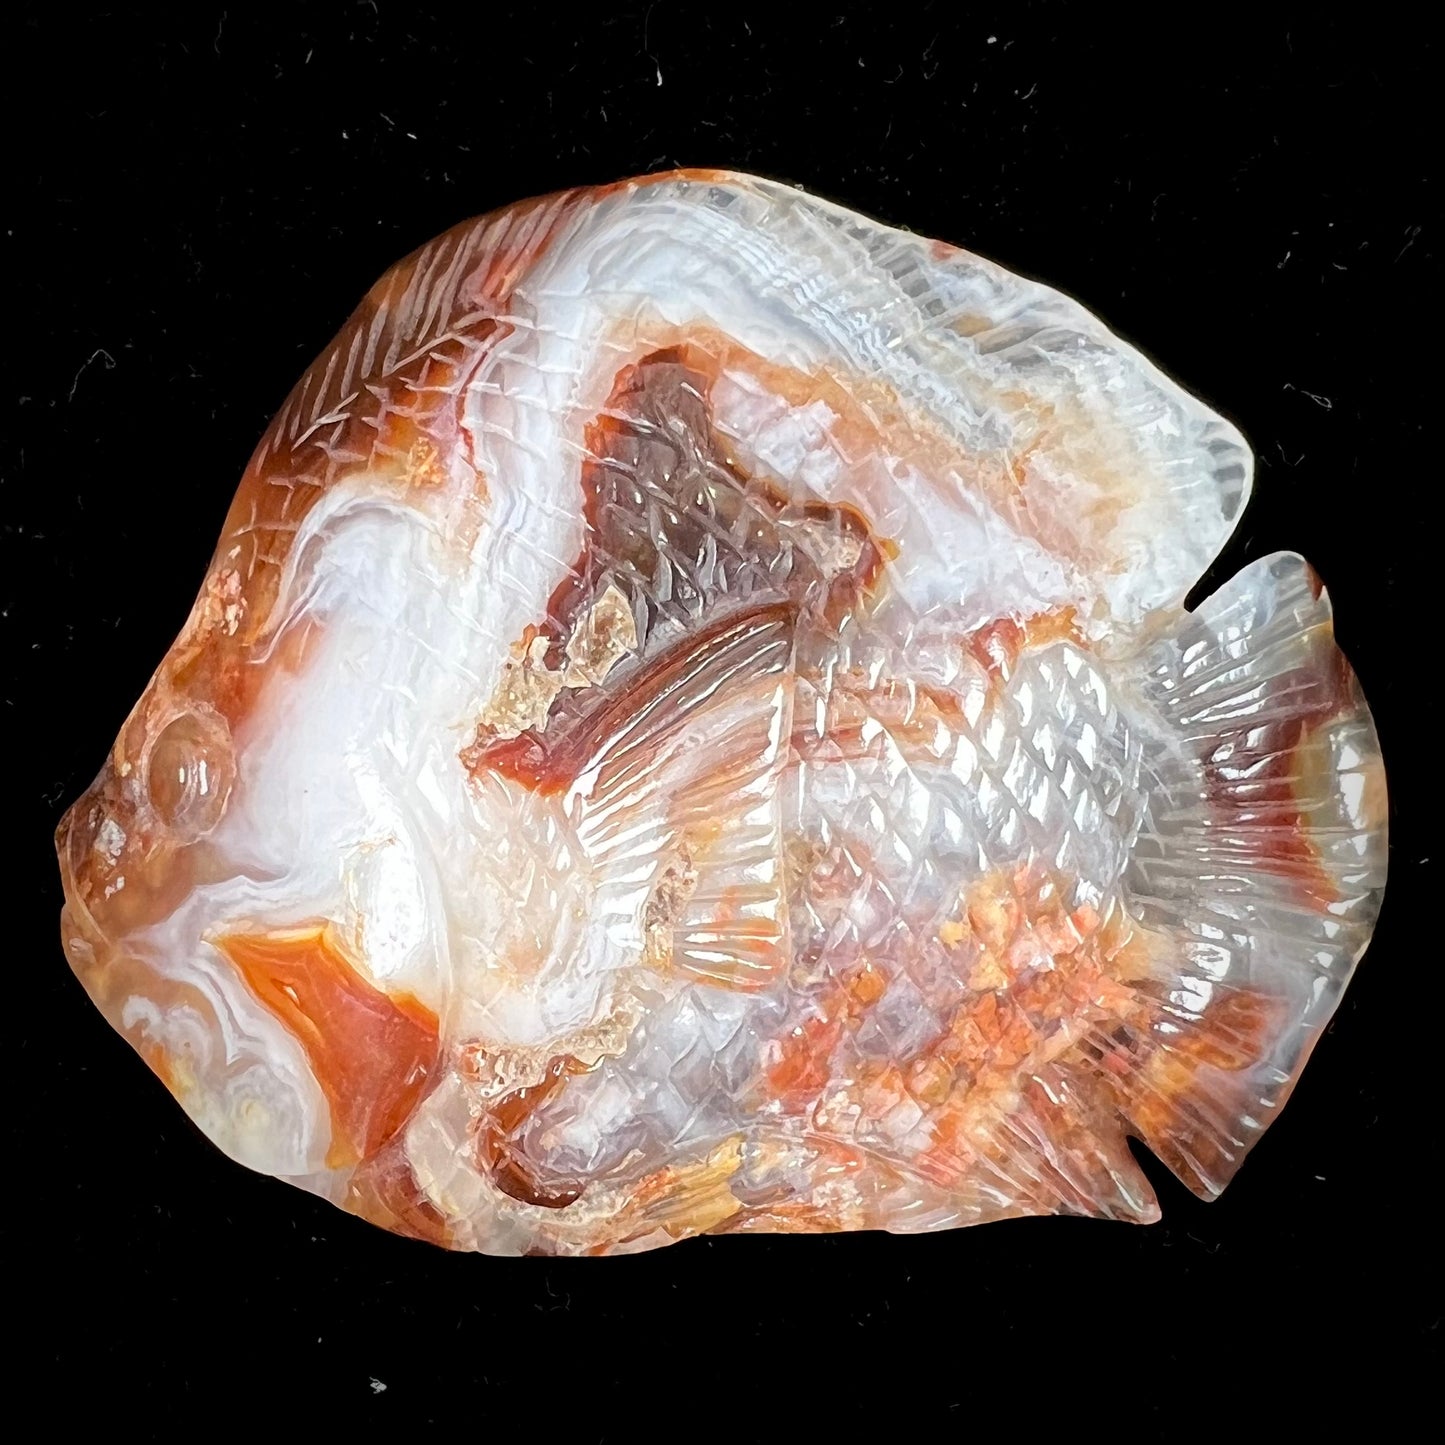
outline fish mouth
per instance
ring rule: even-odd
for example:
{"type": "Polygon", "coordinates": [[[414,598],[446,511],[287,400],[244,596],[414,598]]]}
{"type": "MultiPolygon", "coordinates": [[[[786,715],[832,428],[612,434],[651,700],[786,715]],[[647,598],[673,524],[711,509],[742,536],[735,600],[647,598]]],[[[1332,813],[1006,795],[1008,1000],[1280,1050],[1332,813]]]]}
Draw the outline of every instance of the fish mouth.
{"type": "Polygon", "coordinates": [[[102,920],[106,880],[100,872],[114,873],[106,863],[106,823],[110,823],[123,844],[124,832],[108,813],[104,805],[105,773],[68,809],[56,827],[54,839],[64,898],[61,914],[61,943],[75,973],[92,993],[112,944],[102,920]]]}
{"type": "Polygon", "coordinates": [[[167,967],[166,941],[180,939],[201,957],[213,953],[210,941],[187,931],[178,914],[193,891],[235,874],[220,848],[208,840],[178,841],[142,803],[128,808],[138,791],[144,796],[144,770],[133,766],[123,778],[112,757],[87,792],[61,817],[54,836],[64,895],[60,921],[61,944],[73,973],[100,1014],[133,1048],[206,1136],[246,1166],[306,1178],[325,1168],[327,1132],[325,1098],[308,1073],[303,1054],[265,1020],[264,1002],[251,1005],[245,976],[225,960],[192,969],[167,967]]]}
{"type": "Polygon", "coordinates": [[[190,701],[161,708],[148,698],[137,708],[93,783],[59,820],[54,839],[66,902],[62,914],[62,938],[67,954],[83,982],[95,978],[118,940],[167,916],[185,895],[193,878],[195,846],[204,842],[224,818],[236,777],[236,754],[228,723],[213,707],[190,701]]]}

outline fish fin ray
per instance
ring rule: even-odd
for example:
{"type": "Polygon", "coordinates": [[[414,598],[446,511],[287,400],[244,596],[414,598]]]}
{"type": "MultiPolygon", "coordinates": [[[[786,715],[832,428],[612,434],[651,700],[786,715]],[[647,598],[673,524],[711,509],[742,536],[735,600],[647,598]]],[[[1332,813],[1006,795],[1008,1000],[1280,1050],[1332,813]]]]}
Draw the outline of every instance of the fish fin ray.
{"type": "Polygon", "coordinates": [[[1217,1196],[1284,1101],[1329,1018],[1374,927],[1386,872],[1386,799],[1378,739],[1360,690],[1333,638],[1328,600],[1314,575],[1298,555],[1277,554],[1252,563],[1187,617],[1178,635],[1154,645],[1145,655],[1142,691],[1160,727],[1152,756],[1146,755],[1150,802],[1123,884],[1125,909],[1146,930],[1152,962],[1146,979],[1136,982],[1153,1010],[1146,1031],[1131,1040],[1142,1062],[1123,1073],[1117,1086],[1129,1126],[1200,1196],[1217,1196]]]}
{"type": "Polygon", "coordinates": [[[787,958],[788,924],[782,857],[781,779],[787,762],[792,710],[791,615],[767,608],[752,620],[740,619],[720,636],[688,644],[661,664],[668,676],[631,715],[596,740],[583,769],[576,830],[586,852],[616,879],[607,887],[647,893],[641,913],[649,961],[724,987],[757,990],[775,981],[787,958]]]}

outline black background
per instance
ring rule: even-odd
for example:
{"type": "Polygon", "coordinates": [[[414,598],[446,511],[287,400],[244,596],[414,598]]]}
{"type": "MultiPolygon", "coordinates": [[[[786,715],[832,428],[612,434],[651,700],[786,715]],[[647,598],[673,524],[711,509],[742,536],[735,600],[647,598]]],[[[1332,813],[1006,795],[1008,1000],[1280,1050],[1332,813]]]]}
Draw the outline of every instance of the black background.
{"type": "Polygon", "coordinates": [[[452,1418],[485,1435],[587,1441],[722,1426],[743,1439],[857,1429],[1160,1434],[1188,1426],[1243,1432],[1276,1406],[1295,1425],[1354,1396],[1390,1412],[1420,1385],[1439,1345],[1440,884],[1429,857],[1438,810],[1438,395],[1432,50],[1400,14],[1372,5],[1344,22],[1198,9],[1188,26],[1104,24],[1087,8],[897,4],[819,12],[656,3],[564,20],[555,5],[472,5],[455,13],[383,1],[279,11],[197,4],[180,20],[54,2],[8,21],[4,359],[0,611],[10,867],[6,1154],[11,1313],[24,1335],[6,1397],[36,1397],[62,1416],[98,1410],[150,1433],[294,1410],[394,1431],[452,1418]],[[1157,1227],[1039,1219],[932,1237],[739,1238],[695,1241],[644,1257],[582,1262],[454,1257],[390,1236],[230,1163],[206,1144],[80,993],[59,950],[51,829],[85,784],[185,615],[250,449],[296,379],[384,267],[455,221],[519,197],[680,164],[749,168],[986,254],[1074,294],[1244,429],[1259,455],[1255,500],[1215,575],[1282,546],[1304,551],[1324,577],[1383,739],[1393,798],[1391,881],[1376,940],[1292,1102],[1220,1203],[1202,1205],[1147,1160],[1165,1215],[1157,1227]]]}

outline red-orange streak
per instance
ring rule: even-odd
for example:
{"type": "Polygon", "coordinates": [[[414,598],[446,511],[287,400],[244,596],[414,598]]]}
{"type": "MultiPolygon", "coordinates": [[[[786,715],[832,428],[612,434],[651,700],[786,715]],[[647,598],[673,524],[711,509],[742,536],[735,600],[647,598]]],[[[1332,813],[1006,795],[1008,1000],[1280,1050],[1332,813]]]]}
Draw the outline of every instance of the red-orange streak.
{"type": "Polygon", "coordinates": [[[801,1112],[816,1100],[832,1076],[832,1056],[842,1036],[843,1022],[841,1017],[811,1016],[796,1026],[780,1041],[779,1057],[768,1071],[768,1086],[771,1096],[781,1102],[786,1112],[801,1112]]]}
{"type": "Polygon", "coordinates": [[[658,700],[696,674],[709,657],[752,632],[790,624],[793,613],[790,603],[772,603],[740,613],[729,614],[688,636],[673,647],[662,652],[627,677],[625,686],[578,699],[578,705],[588,710],[567,716],[566,700],[554,709],[546,731],[527,730],[514,738],[476,744],[462,752],[463,763],[471,771],[490,770],[545,795],[564,792],[589,765],[595,762],[609,740],[617,736],[650,704],[658,700]]]}
{"type": "Polygon", "coordinates": [[[1022,653],[1031,648],[1040,648],[1056,642],[1067,641],[1082,645],[1083,640],[1077,626],[1075,610],[1071,607],[1062,607],[1021,618],[1003,615],[971,631],[964,639],[965,650],[991,675],[1005,680],[1010,677],[1022,653]]]}
{"type": "Polygon", "coordinates": [[[339,1168],[371,1157],[402,1127],[423,1094],[438,1053],[437,1018],[409,995],[387,995],[359,976],[339,950],[328,927],[259,934],[231,934],[215,940],[257,997],[300,1042],[330,1107],[334,1139],[327,1157],[327,1167],[339,1168]]]}
{"type": "MultiPolygon", "coordinates": [[[[1293,781],[1303,751],[1313,733],[1349,707],[1354,684],[1349,665],[1343,654],[1331,646],[1325,660],[1322,693],[1317,705],[1274,723],[1266,757],[1250,771],[1247,781],[1229,778],[1217,764],[1205,763],[1205,790],[1207,799],[1220,818],[1220,835],[1228,838],[1231,825],[1243,825],[1249,830],[1241,838],[1240,859],[1243,866],[1255,866],[1293,880],[1307,898],[1330,901],[1339,893],[1310,834],[1308,822],[1296,804],[1293,781]]],[[[1248,737],[1248,726],[1232,731],[1230,738],[1248,737]]],[[[1316,597],[1321,589],[1318,578],[1310,577],[1316,597]]]]}
{"type": "Polygon", "coordinates": [[[525,1157],[518,1139],[533,1113],[556,1094],[569,1077],[590,1072],[592,1067],[569,1055],[553,1056],[539,1081],[513,1090],[495,1101],[481,1119],[476,1138],[479,1161],[498,1190],[523,1203],[544,1208],[563,1208],[575,1201],[582,1192],[580,1184],[566,1181],[549,1182],[541,1178],[525,1157]]]}

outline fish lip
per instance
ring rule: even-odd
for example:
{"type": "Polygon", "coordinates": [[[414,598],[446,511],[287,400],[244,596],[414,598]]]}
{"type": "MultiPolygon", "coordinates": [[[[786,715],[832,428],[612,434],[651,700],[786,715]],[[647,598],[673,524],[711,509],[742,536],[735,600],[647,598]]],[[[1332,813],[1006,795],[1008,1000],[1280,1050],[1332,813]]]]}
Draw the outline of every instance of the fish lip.
{"type": "Polygon", "coordinates": [[[61,935],[67,958],[72,958],[73,941],[82,943],[95,955],[97,942],[104,948],[110,941],[85,899],[81,879],[81,865],[77,863],[77,850],[82,848],[87,858],[94,850],[94,840],[101,824],[96,816],[104,810],[97,795],[104,773],[64,813],[55,829],[54,840],[60,872],[64,902],[61,912],[61,935]],[[89,831],[89,838],[83,843],[80,836],[83,829],[89,831]],[[67,928],[67,919],[75,922],[73,930],[67,928]]]}

